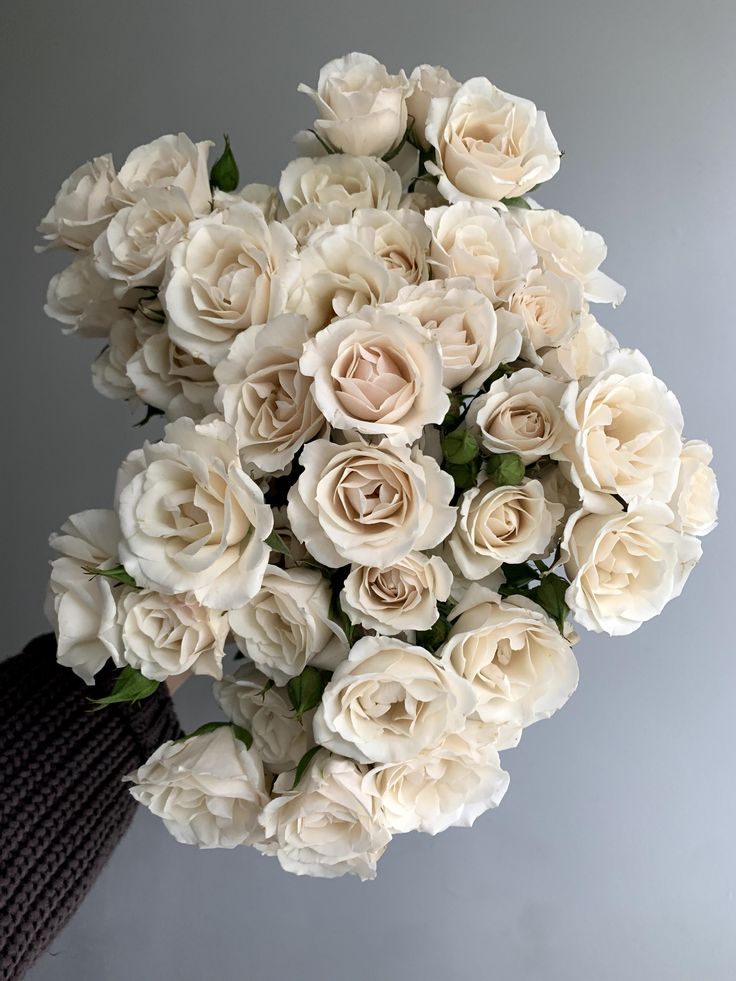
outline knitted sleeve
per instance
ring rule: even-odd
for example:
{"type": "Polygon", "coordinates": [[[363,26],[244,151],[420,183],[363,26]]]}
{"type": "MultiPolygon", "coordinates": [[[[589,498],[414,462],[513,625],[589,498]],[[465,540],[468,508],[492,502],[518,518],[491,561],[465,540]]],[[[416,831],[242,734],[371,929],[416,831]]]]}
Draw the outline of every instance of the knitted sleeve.
{"type": "Polygon", "coordinates": [[[19,979],[73,914],[130,823],[136,805],[121,777],[141,764],[159,744],[182,734],[165,687],[137,705],[114,705],[93,713],[88,698],[110,693],[113,670],[103,670],[94,689],[85,685],[68,669],[56,664],[54,635],[45,635],[34,640],[22,653],[0,664],[0,981],[19,979]]]}

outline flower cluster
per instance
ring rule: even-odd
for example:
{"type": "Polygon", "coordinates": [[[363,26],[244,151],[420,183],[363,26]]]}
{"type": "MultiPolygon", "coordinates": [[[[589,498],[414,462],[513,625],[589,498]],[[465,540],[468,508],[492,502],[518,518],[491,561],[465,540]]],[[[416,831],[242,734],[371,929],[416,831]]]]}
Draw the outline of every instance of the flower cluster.
{"type": "Polygon", "coordinates": [[[73,250],[72,262],[50,281],[46,310],[68,332],[106,340],[91,374],[98,391],[168,417],[163,437],[132,452],[119,469],[113,509],[74,514],[50,541],[55,550],[47,606],[58,637],[58,659],[89,683],[110,659],[121,671],[109,700],[142,699],[164,680],[190,672],[215,678],[215,696],[226,718],[159,749],[130,779],[134,796],[160,816],[176,839],[206,847],[254,846],[294,873],[370,878],[393,834],[466,826],[501,801],[509,781],[498,754],[516,746],[525,728],[562,708],[579,680],[570,616],[590,630],[624,635],[656,615],[679,593],[702,551],[698,539],[716,525],[717,489],[707,443],[684,439],[679,402],[637,350],[622,349],[592,313],[591,304],[620,304],[625,290],[599,269],[607,251],[602,237],[528,196],[560,168],[560,152],[543,111],[479,77],[460,84],[444,68],[424,66],[394,75],[368,55],[352,54],[324,66],[312,96],[318,116],[276,187],[240,183],[230,143],[210,169],[211,143],[167,135],[134,150],[118,170],[106,155],[81,166],[65,181],[40,227],[47,246],[73,250]],[[233,668],[223,669],[228,643],[237,648],[233,668]]]}

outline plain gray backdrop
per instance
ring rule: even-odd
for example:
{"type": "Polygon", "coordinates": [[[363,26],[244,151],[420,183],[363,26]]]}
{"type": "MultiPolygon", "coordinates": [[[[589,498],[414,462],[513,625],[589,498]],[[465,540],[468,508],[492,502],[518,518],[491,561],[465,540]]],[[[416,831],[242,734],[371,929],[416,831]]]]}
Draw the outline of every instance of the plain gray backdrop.
{"type": "MultiPolygon", "coordinates": [[[[48,534],[72,511],[109,505],[117,463],[144,438],[124,404],[107,402],[93,391],[88,374],[96,343],[67,338],[41,313],[46,284],[61,257],[33,255],[34,229],[61,181],[79,162],[110,150],[119,164],[132,147],[163,133],[185,130],[196,140],[230,133],[244,179],[273,183],[292,154],[291,135],[312,121],[310,101],[295,92],[298,81],[314,81],[323,62],[352,50],[370,51],[393,68],[442,63],[459,79],[482,75],[544,107],[565,155],[560,174],[538,197],[604,234],[610,248],[605,270],[628,287],[627,302],[618,311],[598,307],[599,318],[626,344],[640,346],[682,401],[688,434],[713,442],[722,495],[721,520],[684,592],[659,618],[626,639],[585,635],[579,647],[580,688],[563,712],[526,732],[520,747],[505,757],[512,784],[501,808],[480,818],[474,829],[396,839],[372,883],[295,879],[251,850],[203,852],[174,843],[158,820],[142,811],[77,915],[30,974],[31,981],[201,981],[283,981],[372,981],[383,976],[408,981],[671,981],[729,981],[736,976],[735,712],[733,531],[734,467],[734,313],[735,9],[731,0],[583,0],[476,2],[465,0],[312,0],[300,3],[215,0],[14,0],[2,12],[2,99],[3,441],[3,642],[8,655],[42,629],[48,534]]],[[[186,726],[213,716],[207,685],[191,683],[176,698],[186,726]]]]}

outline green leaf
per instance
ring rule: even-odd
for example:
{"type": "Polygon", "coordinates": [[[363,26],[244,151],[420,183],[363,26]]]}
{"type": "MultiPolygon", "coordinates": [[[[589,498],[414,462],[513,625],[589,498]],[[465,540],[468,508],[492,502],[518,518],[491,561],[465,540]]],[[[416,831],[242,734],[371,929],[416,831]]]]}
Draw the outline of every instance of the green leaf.
{"type": "Polygon", "coordinates": [[[501,363],[483,384],[482,389],[488,391],[493,383],[501,378],[513,374],[516,369],[507,363],[501,363]]]}
{"type": "Polygon", "coordinates": [[[531,209],[531,205],[526,201],[525,197],[520,196],[518,197],[511,197],[503,199],[503,203],[510,207],[514,207],[529,210],[531,209]]]}
{"type": "Polygon", "coordinates": [[[452,626],[444,616],[440,616],[428,630],[416,632],[416,644],[426,649],[431,653],[435,653],[443,644],[450,632],[452,626]]]}
{"type": "Polygon", "coordinates": [[[464,465],[470,463],[478,457],[480,450],[477,441],[471,433],[464,429],[459,429],[447,434],[442,440],[442,448],[444,459],[452,465],[464,465]]]}
{"type": "Polygon", "coordinates": [[[156,691],[160,683],[154,680],[146,678],[137,670],[128,665],[122,669],[116,680],[110,695],[97,699],[89,699],[96,705],[98,710],[114,703],[133,703],[150,696],[156,691]]]}
{"type": "Polygon", "coordinates": [[[265,699],[265,695],[275,686],[275,682],[271,679],[268,679],[262,689],[258,692],[258,696],[263,700],[265,699]]]}
{"type": "Polygon", "coordinates": [[[301,720],[304,714],[318,705],[327,682],[325,673],[312,666],[307,666],[299,675],[289,680],[287,687],[287,692],[297,719],[301,720]]]}
{"type": "Polygon", "coordinates": [[[479,468],[477,459],[468,463],[456,465],[445,461],[444,466],[445,471],[452,477],[458,490],[466,490],[475,486],[479,468]]]}
{"type": "Polygon", "coordinates": [[[296,768],[294,782],[292,788],[293,791],[300,782],[317,752],[322,748],[320,745],[315,745],[305,752],[299,761],[296,768]]]}
{"type": "Polygon", "coordinates": [[[217,188],[225,192],[231,192],[237,189],[239,181],[239,170],[232,151],[228,134],[224,134],[225,146],[222,154],[212,167],[210,174],[210,183],[213,189],[217,188]]]}
{"type": "Polygon", "coordinates": [[[110,579],[116,584],[120,584],[128,586],[137,590],[141,589],[127,572],[121,564],[110,569],[103,569],[95,567],[84,567],[84,571],[91,576],[99,576],[110,579]]]}
{"type": "Polygon", "coordinates": [[[525,467],[519,456],[514,453],[491,454],[486,462],[485,469],[497,486],[516,486],[522,483],[525,473],[525,467]]]}
{"type": "Polygon", "coordinates": [[[225,721],[218,721],[205,723],[193,731],[176,740],[175,742],[182,742],[196,736],[202,735],[216,730],[220,728],[227,727],[231,728],[235,737],[245,744],[246,748],[250,749],[253,741],[251,733],[241,726],[225,721]]]}
{"type": "Polygon", "coordinates": [[[532,591],[532,597],[557,624],[560,633],[564,633],[565,622],[569,612],[565,599],[566,591],[569,585],[565,579],[554,573],[544,575],[539,586],[532,591]]]}
{"type": "Polygon", "coordinates": [[[265,544],[268,545],[271,550],[283,555],[288,556],[290,555],[290,550],[280,535],[276,531],[272,531],[265,541],[265,544]]]}
{"type": "Polygon", "coordinates": [[[514,564],[504,563],[501,567],[501,571],[504,576],[505,583],[509,585],[522,587],[527,585],[531,582],[540,578],[540,574],[526,563],[514,564]]]}

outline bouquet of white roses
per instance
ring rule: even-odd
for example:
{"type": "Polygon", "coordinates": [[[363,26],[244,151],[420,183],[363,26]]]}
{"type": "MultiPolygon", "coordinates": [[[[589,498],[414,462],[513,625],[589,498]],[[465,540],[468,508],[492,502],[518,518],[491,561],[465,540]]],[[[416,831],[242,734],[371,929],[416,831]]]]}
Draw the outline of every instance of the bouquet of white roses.
{"type": "Polygon", "coordinates": [[[55,551],[47,607],[58,637],[58,659],[89,683],[110,659],[121,671],[104,703],[143,699],[165,680],[190,672],[215,678],[215,696],[226,718],[160,747],[130,779],[134,796],[160,816],[176,839],[209,848],[251,844],[297,874],[371,876],[393,834],[467,826],[502,799],[509,782],[498,753],[516,746],[524,729],[564,705],[579,680],[569,616],[590,630],[629,634],[679,593],[716,521],[717,490],[707,443],[684,440],[679,402],[637,350],[623,350],[590,311],[590,303],[620,303],[625,290],[600,270],[606,244],[571,217],[540,207],[529,195],[558,171],[561,155],[543,112],[479,77],[460,84],[443,68],[424,66],[394,75],[368,55],[352,54],[324,66],[312,97],[319,115],[275,187],[240,183],[230,141],[210,170],[210,144],[171,134],[133,150],[119,171],[108,154],[84,164],[65,181],[39,229],[48,246],[73,249],[73,261],[50,281],[46,310],[69,333],[106,340],[91,372],[97,391],[168,419],[163,437],[132,452],[119,468],[114,508],[74,514],[50,541],[55,551]],[[237,647],[232,675],[222,674],[227,644],[237,647]]]}

